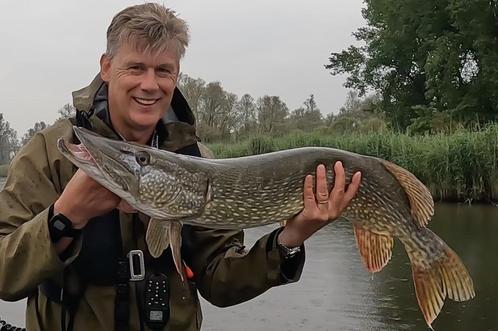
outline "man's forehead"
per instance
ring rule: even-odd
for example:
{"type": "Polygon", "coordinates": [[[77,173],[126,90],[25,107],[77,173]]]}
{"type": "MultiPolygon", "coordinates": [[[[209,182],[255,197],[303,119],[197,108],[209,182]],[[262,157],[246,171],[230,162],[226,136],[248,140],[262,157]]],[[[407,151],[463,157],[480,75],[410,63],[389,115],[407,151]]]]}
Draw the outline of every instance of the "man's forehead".
{"type": "Polygon", "coordinates": [[[126,61],[136,61],[140,58],[143,62],[144,57],[155,61],[153,62],[164,62],[169,63],[179,61],[174,41],[171,41],[157,45],[151,44],[146,41],[140,40],[134,40],[130,41],[123,41],[117,49],[116,55],[121,56],[126,61]]]}

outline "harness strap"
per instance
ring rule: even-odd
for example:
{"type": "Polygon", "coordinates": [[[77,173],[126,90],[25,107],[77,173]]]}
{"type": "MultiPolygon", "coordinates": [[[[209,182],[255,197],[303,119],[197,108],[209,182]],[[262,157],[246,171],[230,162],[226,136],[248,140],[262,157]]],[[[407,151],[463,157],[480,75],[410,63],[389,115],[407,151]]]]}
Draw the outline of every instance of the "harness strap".
{"type": "Polygon", "coordinates": [[[115,304],[115,331],[125,331],[129,330],[129,296],[130,292],[129,277],[130,279],[128,259],[124,258],[120,258],[117,263],[118,266],[117,271],[116,283],[115,287],[116,291],[115,304]]]}

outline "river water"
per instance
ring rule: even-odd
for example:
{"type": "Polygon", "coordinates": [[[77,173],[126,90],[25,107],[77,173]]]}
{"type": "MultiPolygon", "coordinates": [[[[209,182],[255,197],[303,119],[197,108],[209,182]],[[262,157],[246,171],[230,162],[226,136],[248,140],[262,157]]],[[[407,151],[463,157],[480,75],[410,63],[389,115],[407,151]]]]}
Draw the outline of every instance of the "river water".
{"type": "MultiPolygon", "coordinates": [[[[428,330],[416,303],[408,258],[400,242],[396,241],[392,261],[380,272],[372,277],[364,268],[360,260],[350,224],[345,221],[338,221],[323,229],[306,243],[307,259],[301,280],[297,283],[274,288],[253,300],[233,307],[217,308],[202,300],[204,320],[203,330],[216,331],[248,330],[283,331],[308,330],[339,331],[373,331],[428,330]]],[[[460,256],[473,277],[477,295],[471,302],[457,303],[447,299],[440,315],[433,324],[434,329],[442,331],[473,330],[478,331],[498,330],[498,261],[496,255],[498,251],[498,207],[477,205],[471,206],[448,204],[438,204],[430,228],[444,239],[460,256]]],[[[0,317],[20,326],[24,324],[24,302],[8,303],[0,301],[0,317]]],[[[246,231],[246,243],[249,247],[256,240],[275,227],[267,226],[246,231]]]]}

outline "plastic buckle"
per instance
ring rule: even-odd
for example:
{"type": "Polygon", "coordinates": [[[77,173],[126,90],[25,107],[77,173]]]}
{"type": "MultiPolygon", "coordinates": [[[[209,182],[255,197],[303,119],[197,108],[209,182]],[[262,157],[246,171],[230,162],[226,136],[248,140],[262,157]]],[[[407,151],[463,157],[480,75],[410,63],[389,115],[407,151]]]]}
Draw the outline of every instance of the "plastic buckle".
{"type": "Polygon", "coordinates": [[[144,280],[145,276],[145,268],[144,255],[142,251],[140,250],[131,250],[127,255],[129,261],[130,277],[130,281],[140,281],[144,280]],[[138,258],[138,262],[140,270],[137,273],[135,269],[135,264],[134,262],[135,258],[138,258]]]}

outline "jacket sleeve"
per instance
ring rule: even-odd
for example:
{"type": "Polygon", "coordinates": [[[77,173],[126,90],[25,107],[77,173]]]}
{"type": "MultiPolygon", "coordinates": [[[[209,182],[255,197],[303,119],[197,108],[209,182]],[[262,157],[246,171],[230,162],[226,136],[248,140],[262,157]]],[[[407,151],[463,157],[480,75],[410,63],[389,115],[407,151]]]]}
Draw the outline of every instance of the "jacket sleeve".
{"type": "Polygon", "coordinates": [[[222,307],[233,305],[252,299],[274,286],[298,281],[301,275],[304,264],[305,255],[303,245],[301,252],[288,261],[283,259],[276,244],[276,237],[280,228],[274,231],[258,240],[250,250],[246,251],[242,244],[244,235],[242,231],[215,230],[198,227],[191,227],[187,233],[184,243],[188,252],[188,260],[192,265],[197,286],[202,296],[214,305],[222,307]]]}
{"type": "Polygon", "coordinates": [[[48,223],[49,206],[57,199],[60,186],[58,171],[61,163],[57,161],[55,166],[50,166],[45,136],[37,133],[16,156],[11,164],[5,187],[0,193],[0,299],[13,301],[25,297],[43,281],[61,271],[65,265],[73,261],[74,257],[69,258],[63,262],[56,253],[55,248],[49,238],[48,223]]]}

